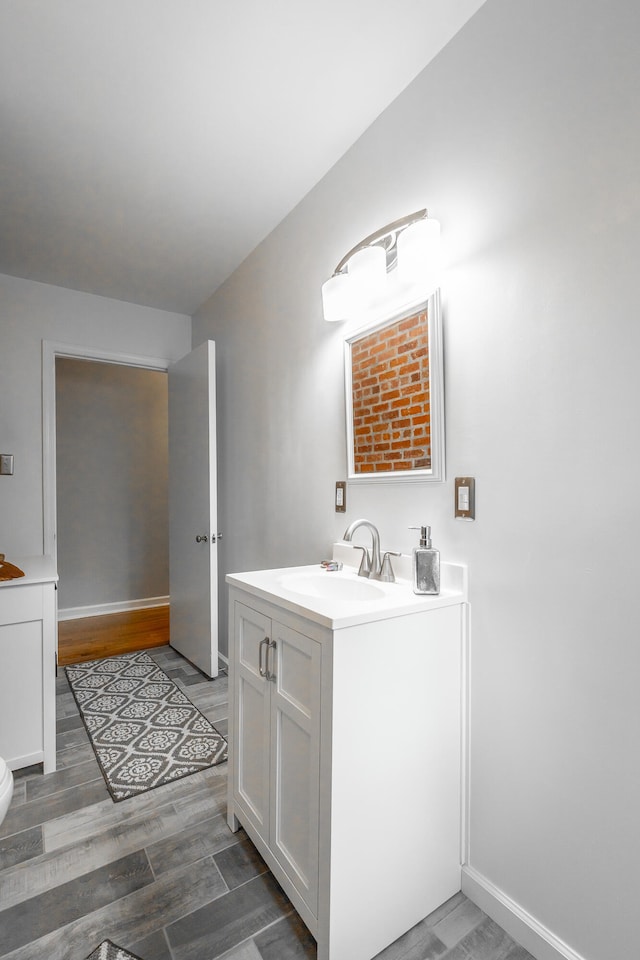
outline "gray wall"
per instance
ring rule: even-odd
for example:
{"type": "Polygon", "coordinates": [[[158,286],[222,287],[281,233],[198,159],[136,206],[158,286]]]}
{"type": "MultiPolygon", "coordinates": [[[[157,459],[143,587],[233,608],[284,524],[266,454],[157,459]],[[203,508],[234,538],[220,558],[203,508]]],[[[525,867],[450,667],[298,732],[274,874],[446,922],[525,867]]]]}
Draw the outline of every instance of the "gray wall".
{"type": "Polygon", "coordinates": [[[166,372],[59,357],[56,361],[56,418],[59,609],[166,597],[169,593],[168,494],[168,401],[166,372]]]}
{"type": "Polygon", "coordinates": [[[43,551],[43,488],[42,465],[43,433],[42,402],[42,340],[56,341],[108,352],[176,361],[191,348],[191,323],[188,317],[47,285],[0,275],[0,451],[15,455],[15,472],[13,477],[0,477],[0,549],[10,560],[12,556],[40,555],[43,551]]]}
{"type": "Polygon", "coordinates": [[[220,547],[221,572],[320,560],[349,521],[364,515],[379,525],[384,548],[408,551],[415,540],[409,524],[430,523],[444,558],[469,563],[472,602],[470,874],[588,960],[612,960],[637,953],[636,902],[640,796],[636,585],[640,516],[636,502],[624,495],[640,470],[636,423],[640,405],[638,293],[640,129],[638,118],[640,7],[636,0],[488,0],[479,12],[193,319],[193,343],[215,338],[218,358],[219,497],[225,537],[220,547]],[[443,281],[448,479],[444,485],[349,485],[346,517],[333,511],[333,485],[346,471],[341,329],[322,322],[320,286],[348,248],[377,227],[424,205],[441,221],[447,271],[443,281]],[[477,476],[477,522],[453,520],[454,476],[477,476]]]}

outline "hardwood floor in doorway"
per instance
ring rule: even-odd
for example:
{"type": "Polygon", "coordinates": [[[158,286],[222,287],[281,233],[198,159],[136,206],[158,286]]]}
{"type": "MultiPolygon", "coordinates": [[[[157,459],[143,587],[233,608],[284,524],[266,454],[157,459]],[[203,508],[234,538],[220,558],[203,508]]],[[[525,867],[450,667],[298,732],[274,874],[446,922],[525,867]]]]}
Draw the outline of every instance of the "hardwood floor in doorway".
{"type": "Polygon", "coordinates": [[[169,643],[169,604],[113,614],[62,621],[58,625],[58,662],[60,666],[113,656],[123,653],[163,646],[169,643]]]}

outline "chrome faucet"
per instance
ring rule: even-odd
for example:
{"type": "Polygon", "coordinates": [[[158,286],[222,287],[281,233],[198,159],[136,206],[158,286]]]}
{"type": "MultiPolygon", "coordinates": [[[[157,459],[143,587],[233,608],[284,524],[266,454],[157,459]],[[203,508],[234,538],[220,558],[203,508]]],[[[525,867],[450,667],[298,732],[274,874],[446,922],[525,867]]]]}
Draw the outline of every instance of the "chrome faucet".
{"type": "Polygon", "coordinates": [[[365,519],[359,519],[352,522],[343,535],[343,540],[347,542],[352,542],[352,538],[355,531],[361,527],[365,527],[370,531],[372,539],[372,553],[370,558],[366,547],[359,547],[363,552],[363,556],[358,573],[359,576],[369,577],[371,579],[380,579],[381,569],[380,546],[380,541],[379,534],[376,527],[372,523],[365,519]]]}

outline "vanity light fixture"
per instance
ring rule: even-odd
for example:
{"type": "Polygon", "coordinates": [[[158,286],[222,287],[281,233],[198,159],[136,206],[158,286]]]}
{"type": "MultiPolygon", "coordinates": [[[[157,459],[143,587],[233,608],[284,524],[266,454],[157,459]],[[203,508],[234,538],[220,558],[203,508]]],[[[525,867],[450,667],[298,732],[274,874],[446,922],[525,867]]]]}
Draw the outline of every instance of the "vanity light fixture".
{"type": "Polygon", "coordinates": [[[440,268],[440,223],[429,217],[424,209],[388,224],[367,237],[351,249],[340,261],[331,277],[323,284],[322,291],[324,318],[328,321],[343,321],[379,313],[389,313],[413,302],[426,299],[438,288],[440,268]]]}

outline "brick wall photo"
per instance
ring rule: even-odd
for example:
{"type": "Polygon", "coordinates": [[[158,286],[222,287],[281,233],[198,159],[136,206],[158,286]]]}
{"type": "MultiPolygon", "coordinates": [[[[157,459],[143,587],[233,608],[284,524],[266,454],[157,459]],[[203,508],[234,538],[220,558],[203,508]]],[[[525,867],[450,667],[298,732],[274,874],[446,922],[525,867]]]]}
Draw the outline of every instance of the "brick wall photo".
{"type": "Polygon", "coordinates": [[[354,470],[356,474],[385,473],[418,469],[431,469],[431,453],[428,329],[426,309],[400,320],[353,341],[351,346],[354,453],[354,470]]]}

